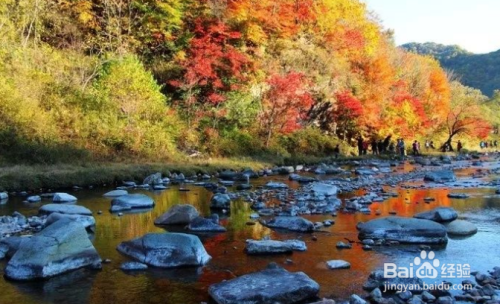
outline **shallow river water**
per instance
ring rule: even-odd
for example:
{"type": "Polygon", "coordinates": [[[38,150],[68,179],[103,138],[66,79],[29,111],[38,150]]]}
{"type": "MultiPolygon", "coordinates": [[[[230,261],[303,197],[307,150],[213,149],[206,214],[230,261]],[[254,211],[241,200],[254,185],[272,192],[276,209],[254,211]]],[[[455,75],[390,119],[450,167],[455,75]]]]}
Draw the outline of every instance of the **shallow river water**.
{"type": "MultiPolygon", "coordinates": [[[[181,192],[177,186],[161,192],[134,190],[130,193],[146,193],[154,198],[156,205],[152,210],[144,213],[126,214],[120,217],[109,213],[110,200],[101,196],[110,189],[100,189],[71,192],[79,198],[78,203],[93,211],[97,222],[93,242],[101,257],[113,261],[103,265],[102,271],[81,270],[45,281],[28,283],[16,283],[0,278],[0,303],[93,303],[97,304],[126,303],[170,303],[189,304],[209,301],[207,289],[211,284],[262,269],[270,262],[276,262],[290,271],[303,271],[321,285],[320,296],[343,300],[353,293],[364,294],[361,287],[371,271],[382,269],[385,261],[407,266],[419,253],[418,246],[374,247],[374,251],[363,251],[360,244],[355,244],[351,250],[337,250],[335,244],[346,239],[357,240],[356,223],[377,217],[373,211],[371,215],[339,213],[335,219],[330,215],[304,216],[314,222],[333,218],[334,225],[314,234],[318,239],[313,242],[311,234],[279,233],[257,224],[252,226],[246,225],[252,212],[248,203],[237,201],[232,203],[230,216],[221,215],[221,222],[229,231],[215,235],[200,235],[205,247],[213,259],[204,268],[185,268],[173,270],[151,269],[131,275],[120,270],[120,264],[130,259],[118,253],[115,249],[120,242],[144,235],[149,232],[162,232],[166,230],[153,225],[154,219],[179,202],[193,204],[204,215],[210,215],[209,202],[212,194],[203,188],[188,184],[189,192],[181,192]],[[268,235],[273,239],[302,238],[309,248],[306,252],[296,252],[291,255],[249,256],[244,253],[245,239],[259,239],[268,235]],[[333,259],[342,259],[351,263],[351,269],[341,270],[328,270],[324,262],[333,259]],[[291,259],[293,264],[285,264],[285,259],[291,259]],[[99,210],[103,211],[103,215],[96,215],[99,210]]],[[[485,272],[500,264],[500,196],[496,195],[494,189],[407,189],[395,188],[400,196],[369,206],[373,210],[382,210],[382,216],[388,216],[390,211],[396,211],[399,216],[407,216],[439,206],[449,206],[457,209],[460,218],[465,218],[477,225],[479,232],[471,237],[460,239],[450,239],[446,247],[433,248],[441,263],[470,264],[472,270],[485,272]],[[465,192],[472,196],[467,199],[447,199],[448,191],[465,192]],[[433,197],[437,200],[428,204],[423,202],[423,197],[433,197]]],[[[20,198],[11,198],[6,205],[0,205],[0,215],[8,215],[17,210],[27,216],[36,214],[41,204],[24,204],[20,198]]],[[[251,181],[256,185],[262,184],[271,179],[285,181],[292,187],[298,187],[298,183],[286,181],[286,177],[273,177],[251,181]]],[[[446,279],[457,284],[463,279],[446,279]]],[[[0,262],[1,275],[6,262],[0,262]]]]}

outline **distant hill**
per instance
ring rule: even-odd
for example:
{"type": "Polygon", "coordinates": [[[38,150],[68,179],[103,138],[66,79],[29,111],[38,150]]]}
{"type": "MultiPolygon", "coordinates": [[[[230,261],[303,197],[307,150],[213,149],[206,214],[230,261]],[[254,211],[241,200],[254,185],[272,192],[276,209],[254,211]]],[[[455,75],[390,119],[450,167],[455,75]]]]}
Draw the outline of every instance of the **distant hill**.
{"type": "Polygon", "coordinates": [[[428,42],[429,43],[410,43],[400,46],[409,51],[420,54],[433,56],[438,60],[445,69],[453,71],[459,76],[462,83],[468,86],[480,89],[485,95],[492,96],[494,90],[500,89],[500,50],[486,54],[475,54],[467,51],[456,45],[446,45],[428,42]]]}

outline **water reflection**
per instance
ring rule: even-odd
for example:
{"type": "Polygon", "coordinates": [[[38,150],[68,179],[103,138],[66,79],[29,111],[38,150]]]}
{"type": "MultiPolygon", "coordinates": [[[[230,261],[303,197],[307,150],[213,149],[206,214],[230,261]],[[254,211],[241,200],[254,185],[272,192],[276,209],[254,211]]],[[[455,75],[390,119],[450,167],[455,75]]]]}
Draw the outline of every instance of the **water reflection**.
{"type": "MultiPolygon", "coordinates": [[[[96,303],[100,304],[119,303],[198,303],[209,300],[207,290],[210,284],[262,269],[271,261],[279,263],[291,271],[303,271],[321,285],[321,296],[344,298],[355,292],[362,292],[361,287],[371,271],[382,268],[384,262],[410,263],[418,251],[418,246],[407,246],[377,248],[372,252],[363,251],[359,244],[355,244],[351,250],[339,250],[334,246],[338,241],[357,240],[356,223],[377,218],[375,211],[379,210],[384,217],[394,210],[399,216],[409,216],[440,206],[451,206],[459,212],[461,218],[465,218],[477,225],[479,230],[477,234],[465,239],[451,239],[446,247],[432,247],[441,262],[469,263],[474,270],[486,271],[496,266],[492,254],[500,251],[500,197],[494,194],[494,189],[414,189],[386,188],[387,191],[397,192],[399,196],[370,206],[371,214],[349,214],[340,212],[336,218],[329,215],[316,215],[307,217],[312,221],[335,220],[335,224],[321,232],[315,232],[316,241],[308,234],[273,231],[258,224],[250,226],[246,224],[252,211],[247,203],[240,201],[232,201],[230,214],[219,213],[221,223],[229,230],[225,233],[199,235],[212,259],[205,268],[185,268],[174,270],[151,269],[143,272],[125,273],[119,269],[120,263],[130,260],[116,252],[116,247],[120,242],[138,237],[151,232],[184,231],[183,227],[156,227],[153,221],[175,204],[186,203],[195,206],[202,216],[210,216],[209,202],[212,194],[201,186],[187,185],[188,192],[178,190],[178,185],[161,192],[130,191],[136,193],[144,193],[153,197],[156,203],[154,208],[142,213],[133,213],[120,216],[108,212],[111,200],[100,196],[109,189],[76,192],[78,203],[92,210],[95,214],[97,225],[93,242],[101,257],[112,259],[100,272],[79,271],[44,282],[21,284],[8,282],[0,278],[0,303],[96,303]],[[275,239],[287,239],[298,238],[304,240],[309,249],[305,252],[295,252],[291,255],[263,256],[249,256],[244,253],[245,239],[259,239],[267,235],[275,239]],[[324,266],[325,260],[342,259],[351,263],[351,269],[331,271],[324,266]],[[450,191],[467,193],[472,196],[467,199],[451,199],[446,196],[450,191]],[[425,197],[433,197],[435,201],[428,203],[423,202],[425,197]],[[291,259],[293,264],[285,264],[286,259],[291,259]],[[96,213],[100,210],[104,211],[100,216],[96,213]]],[[[6,204],[0,206],[0,214],[10,214],[15,211],[28,215],[36,214],[40,204],[32,205],[23,204],[20,199],[13,198],[6,204]]],[[[283,181],[294,187],[299,187],[297,183],[287,181],[285,176],[271,178],[275,181],[283,181]]],[[[256,186],[264,184],[267,179],[251,180],[256,186]]],[[[399,169],[408,171],[413,169],[407,166],[399,169]]],[[[357,195],[364,193],[358,190],[357,195]]]]}
{"type": "MultiPolygon", "coordinates": [[[[90,303],[90,291],[94,283],[97,273],[96,271],[81,269],[76,271],[58,276],[45,281],[29,282],[8,282],[9,285],[14,288],[22,294],[28,296],[33,302],[42,303],[73,303],[77,304],[90,303]]],[[[20,304],[25,302],[16,302],[20,304]]]]}

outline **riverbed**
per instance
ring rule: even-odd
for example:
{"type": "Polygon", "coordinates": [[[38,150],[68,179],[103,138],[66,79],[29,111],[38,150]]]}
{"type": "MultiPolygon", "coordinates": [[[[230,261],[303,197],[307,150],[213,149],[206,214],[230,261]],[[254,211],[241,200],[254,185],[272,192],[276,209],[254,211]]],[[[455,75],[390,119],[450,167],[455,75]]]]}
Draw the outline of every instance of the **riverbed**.
{"type": "MultiPolygon", "coordinates": [[[[163,191],[129,190],[130,193],[143,193],[152,197],[156,204],[152,210],[141,213],[131,213],[120,216],[109,213],[110,199],[101,196],[110,189],[101,188],[68,192],[78,198],[78,204],[84,206],[93,211],[96,221],[96,230],[91,239],[102,259],[111,259],[110,263],[104,264],[101,271],[80,270],[45,281],[25,283],[10,282],[0,277],[0,303],[94,303],[98,304],[121,303],[168,303],[191,304],[209,301],[207,289],[211,284],[265,268],[271,262],[276,262],[290,271],[302,271],[321,285],[320,297],[344,299],[355,293],[363,295],[362,285],[372,271],[383,268],[385,261],[407,266],[420,252],[417,246],[374,247],[374,251],[363,251],[360,244],[355,243],[352,249],[338,249],[334,246],[338,241],[357,240],[356,223],[390,215],[391,211],[400,216],[411,217],[416,213],[442,206],[453,207],[459,214],[459,218],[464,218],[478,226],[478,233],[470,237],[457,239],[451,238],[446,246],[433,248],[441,264],[470,264],[472,270],[485,272],[500,264],[500,196],[495,194],[495,188],[450,189],[446,187],[427,189],[387,188],[399,195],[383,202],[370,205],[371,214],[338,212],[337,216],[327,215],[303,216],[314,223],[328,219],[336,221],[331,227],[323,227],[321,231],[310,234],[276,232],[259,224],[247,225],[252,211],[248,203],[238,200],[232,202],[230,214],[220,213],[221,224],[227,228],[227,232],[218,234],[201,234],[200,238],[212,259],[207,266],[200,268],[184,268],[172,270],[152,269],[131,274],[119,270],[120,263],[131,260],[115,251],[120,242],[138,237],[150,232],[166,232],[163,228],[154,226],[154,220],[174,205],[180,203],[193,205],[205,216],[211,215],[209,205],[212,192],[196,185],[183,185],[188,191],[180,191],[180,186],[173,186],[163,191]],[[295,252],[290,255],[250,256],[244,252],[245,239],[260,239],[266,236],[279,240],[288,239],[303,239],[309,248],[304,252],[295,252]],[[351,265],[351,269],[331,270],[327,268],[325,262],[334,259],[347,260],[351,265]],[[468,199],[451,199],[446,196],[450,191],[470,194],[468,199]],[[436,198],[434,202],[424,203],[424,197],[436,198]],[[376,215],[374,210],[380,210],[381,215],[376,215]]],[[[6,205],[0,205],[0,215],[9,215],[17,211],[27,216],[37,214],[39,207],[51,201],[44,201],[40,204],[24,204],[21,197],[11,197],[6,205]]],[[[251,180],[254,186],[264,185],[269,180],[286,182],[291,188],[300,187],[298,183],[289,181],[287,176],[273,176],[251,180]]],[[[459,178],[468,178],[470,168],[456,172],[459,178]]],[[[340,199],[364,193],[360,190],[355,193],[341,194],[340,199]]],[[[409,170],[406,166],[400,165],[392,170],[409,170]]],[[[446,280],[460,284],[462,278],[446,280]]],[[[4,260],[0,266],[2,272],[5,265],[4,260]]],[[[328,175],[320,178],[329,179],[328,175]]],[[[228,191],[236,191],[230,187],[228,191]]]]}

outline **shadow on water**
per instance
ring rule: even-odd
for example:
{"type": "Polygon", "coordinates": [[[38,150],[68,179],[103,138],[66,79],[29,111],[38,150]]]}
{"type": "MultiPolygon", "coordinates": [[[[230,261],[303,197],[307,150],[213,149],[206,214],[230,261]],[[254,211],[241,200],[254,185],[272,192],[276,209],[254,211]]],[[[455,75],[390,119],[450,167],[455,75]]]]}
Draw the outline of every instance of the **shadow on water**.
{"type": "MultiPolygon", "coordinates": [[[[451,238],[446,246],[432,247],[441,263],[470,263],[472,270],[488,271],[496,265],[490,254],[500,252],[500,196],[494,194],[494,189],[415,189],[387,188],[392,192],[397,192],[398,196],[381,203],[375,203],[370,206],[371,214],[351,214],[339,212],[337,216],[325,215],[305,216],[312,221],[335,220],[334,225],[313,234],[305,234],[271,230],[259,224],[249,225],[251,210],[248,203],[238,200],[233,202],[229,214],[219,213],[221,224],[227,228],[227,232],[215,234],[200,234],[201,239],[212,260],[204,268],[185,268],[170,270],[154,269],[138,272],[124,272],[119,269],[121,263],[131,260],[115,251],[119,243],[152,232],[163,233],[167,231],[186,232],[183,227],[159,227],[154,225],[154,220],[175,204],[182,203],[192,204],[204,217],[211,214],[209,204],[212,194],[201,186],[185,185],[190,191],[179,191],[179,186],[173,186],[168,190],[151,192],[143,190],[130,191],[134,193],[144,193],[152,197],[156,204],[154,208],[140,213],[128,213],[121,216],[109,213],[110,199],[101,197],[108,189],[99,189],[71,193],[79,198],[78,203],[92,210],[97,222],[93,242],[102,259],[111,259],[112,263],[103,265],[103,270],[98,272],[78,271],[43,282],[27,283],[13,283],[0,278],[0,303],[94,303],[98,304],[121,303],[172,303],[193,304],[208,300],[208,288],[211,284],[262,269],[270,262],[276,262],[290,271],[303,271],[321,285],[321,297],[346,298],[353,293],[363,293],[361,287],[371,271],[382,269],[385,262],[392,262],[402,266],[411,263],[420,250],[417,246],[402,246],[375,248],[371,251],[364,251],[359,243],[354,243],[352,249],[346,250],[336,249],[335,244],[340,241],[357,240],[356,226],[358,222],[377,218],[375,211],[380,211],[383,217],[394,211],[400,216],[412,217],[415,213],[433,209],[438,206],[449,206],[455,208],[461,217],[475,223],[479,230],[477,234],[467,238],[451,238]],[[291,255],[249,256],[244,251],[246,239],[259,239],[269,235],[273,239],[302,239],[309,249],[305,252],[295,252],[291,255]],[[351,263],[351,270],[328,270],[324,262],[333,259],[342,259],[351,263]],[[451,199],[446,196],[450,191],[470,193],[469,199],[451,199]],[[433,197],[435,201],[428,203],[423,202],[425,197],[433,197]],[[288,258],[293,263],[285,263],[288,258]],[[103,210],[101,216],[96,213],[103,210]]],[[[36,214],[41,204],[30,205],[24,204],[17,198],[11,198],[6,205],[0,205],[0,214],[10,214],[15,211],[28,215],[36,214]]],[[[288,181],[286,176],[275,176],[251,181],[257,187],[270,180],[286,182],[293,188],[299,187],[298,183],[288,181]]]]}
{"type": "MultiPolygon", "coordinates": [[[[22,294],[32,299],[32,301],[40,303],[73,303],[77,304],[90,303],[90,294],[98,271],[84,269],[80,269],[50,279],[45,281],[25,282],[20,282],[8,281],[7,284],[14,288],[22,294]]],[[[25,303],[22,301],[14,301],[10,302],[8,301],[3,303],[25,303]]]]}

